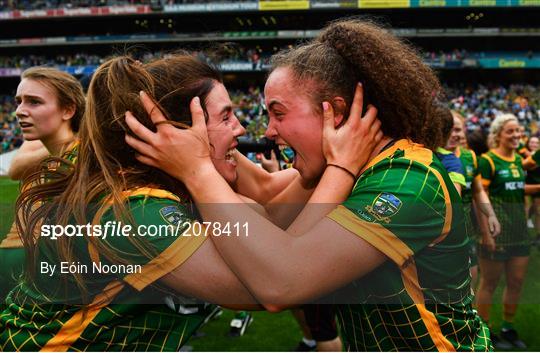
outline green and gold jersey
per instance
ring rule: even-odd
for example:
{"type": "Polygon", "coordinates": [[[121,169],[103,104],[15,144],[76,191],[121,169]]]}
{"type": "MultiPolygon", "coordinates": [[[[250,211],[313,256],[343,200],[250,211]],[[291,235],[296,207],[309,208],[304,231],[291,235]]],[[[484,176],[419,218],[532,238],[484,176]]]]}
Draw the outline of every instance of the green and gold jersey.
{"type": "Polygon", "coordinates": [[[362,278],[353,282],[341,291],[355,295],[354,304],[337,303],[338,315],[348,348],[353,351],[484,351],[492,349],[488,330],[472,307],[473,297],[470,286],[468,241],[463,222],[463,209],[462,202],[455,188],[449,186],[452,182],[438,158],[430,150],[406,140],[400,140],[373,160],[361,175],[348,199],[340,206],[330,213],[328,217],[373,246],[387,256],[389,260],[362,278]]]}
{"type": "Polygon", "coordinates": [[[24,282],[11,291],[7,299],[8,308],[0,314],[0,351],[177,351],[200,325],[206,316],[203,303],[200,311],[191,315],[178,315],[164,304],[165,291],[155,282],[179,266],[194,253],[205,240],[204,236],[184,236],[173,233],[174,226],[192,221],[194,217],[175,195],[163,190],[141,188],[125,194],[129,213],[139,231],[131,233],[134,239],[118,234],[118,228],[110,228],[116,220],[109,205],[91,211],[89,219],[94,225],[100,224],[106,237],[95,238],[120,257],[123,261],[106,259],[86,236],[72,237],[77,263],[66,263],[64,272],[52,239],[39,238],[39,251],[35,278],[24,282]],[[89,304],[83,307],[81,294],[70,271],[80,273],[86,289],[89,304]],[[157,237],[139,230],[163,225],[166,232],[157,237]],[[50,266],[56,265],[56,270],[43,271],[43,263],[50,266]]]}
{"type": "Polygon", "coordinates": [[[472,220],[472,202],[473,196],[472,189],[472,185],[475,178],[479,177],[478,166],[476,155],[474,151],[461,147],[457,147],[455,152],[456,156],[460,159],[465,177],[465,186],[462,191],[461,195],[464,206],[465,225],[467,234],[472,238],[475,232],[472,220]]]}
{"type": "Polygon", "coordinates": [[[493,150],[491,150],[482,155],[479,161],[479,171],[481,175],[483,185],[488,188],[490,200],[501,226],[501,234],[495,238],[496,244],[499,249],[509,246],[521,246],[528,245],[526,222],[526,218],[524,208],[524,197],[525,175],[522,166],[522,158],[518,154],[514,153],[514,157],[509,159],[499,155],[493,150]]]}
{"type": "MultiPolygon", "coordinates": [[[[0,248],[23,248],[23,244],[18,233],[15,222],[14,222],[5,238],[0,243],[0,248]]],[[[67,149],[60,157],[72,163],[76,163],[80,141],[76,139],[67,149]]],[[[58,163],[49,163],[46,168],[50,170],[58,167],[58,163]]]]}
{"type": "Polygon", "coordinates": [[[537,167],[540,165],[540,150],[537,150],[528,157],[527,160],[531,160],[535,162],[536,168],[527,171],[526,182],[528,184],[540,184],[540,168],[537,167]]]}

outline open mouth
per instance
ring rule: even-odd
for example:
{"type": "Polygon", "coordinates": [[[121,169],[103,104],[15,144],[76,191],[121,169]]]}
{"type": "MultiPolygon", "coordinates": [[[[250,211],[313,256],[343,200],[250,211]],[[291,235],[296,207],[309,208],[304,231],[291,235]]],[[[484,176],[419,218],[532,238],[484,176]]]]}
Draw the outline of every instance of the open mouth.
{"type": "Polygon", "coordinates": [[[224,157],[226,162],[237,165],[236,164],[236,155],[237,151],[236,148],[232,148],[228,149],[224,157]]]}
{"type": "Polygon", "coordinates": [[[279,144],[278,147],[280,151],[280,154],[282,158],[285,163],[293,163],[296,155],[296,151],[289,145],[285,144],[279,144]]]}
{"type": "Polygon", "coordinates": [[[26,122],[19,122],[20,127],[24,129],[25,128],[29,128],[33,126],[33,124],[26,122]]]}

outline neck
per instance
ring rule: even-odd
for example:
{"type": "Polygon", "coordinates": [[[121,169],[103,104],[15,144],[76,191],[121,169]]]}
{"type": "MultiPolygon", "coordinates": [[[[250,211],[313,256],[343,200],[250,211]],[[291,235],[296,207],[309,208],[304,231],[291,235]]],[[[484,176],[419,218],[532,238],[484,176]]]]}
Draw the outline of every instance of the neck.
{"type": "Polygon", "coordinates": [[[454,148],[442,147],[448,151],[453,152],[451,153],[455,153],[458,147],[457,144],[456,146],[452,147],[454,148]]]}
{"type": "Polygon", "coordinates": [[[43,138],[41,141],[52,156],[59,156],[62,152],[66,145],[73,141],[75,136],[73,132],[69,126],[64,126],[66,127],[61,128],[58,132],[51,136],[47,138],[43,138]]]}
{"type": "Polygon", "coordinates": [[[510,158],[513,157],[514,151],[512,148],[508,148],[503,146],[500,146],[495,149],[495,150],[498,154],[502,155],[502,156],[510,158]]]}

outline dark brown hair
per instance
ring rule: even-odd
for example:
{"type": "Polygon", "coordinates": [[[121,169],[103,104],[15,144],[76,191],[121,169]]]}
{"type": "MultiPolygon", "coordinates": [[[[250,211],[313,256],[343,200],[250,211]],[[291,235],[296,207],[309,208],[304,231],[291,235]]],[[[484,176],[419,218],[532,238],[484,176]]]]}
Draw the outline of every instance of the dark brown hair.
{"type": "MultiPolygon", "coordinates": [[[[36,233],[44,222],[66,225],[70,223],[85,224],[90,221],[87,217],[107,202],[111,202],[114,215],[118,220],[133,222],[126,211],[124,191],[148,186],[167,190],[189,201],[189,195],[182,184],[164,172],[136,161],[134,150],[125,143],[125,133],[132,134],[125,122],[125,113],[128,109],[143,124],[155,132],[155,128],[139,97],[139,91],[145,91],[153,98],[162,112],[173,122],[191,123],[189,103],[193,97],[199,96],[204,109],[204,102],[216,82],[223,82],[220,74],[214,67],[195,57],[187,54],[178,54],[144,65],[127,56],[116,57],[107,61],[96,70],[89,86],[85,114],[79,134],[80,142],[77,164],[46,171],[46,178],[42,174],[35,174],[25,181],[25,185],[33,185],[20,195],[17,201],[18,226],[27,252],[27,271],[30,276],[34,275],[37,250],[36,233]]],[[[59,237],[56,241],[47,243],[62,261],[77,261],[71,237],[59,237]]],[[[94,245],[98,252],[113,263],[128,264],[119,251],[115,251],[93,237],[87,237],[88,241],[94,245]]],[[[148,259],[155,257],[155,251],[137,237],[127,237],[148,259]]],[[[75,280],[84,296],[85,286],[80,274],[74,274],[75,280]]]]}
{"type": "Polygon", "coordinates": [[[310,42],[276,54],[272,59],[273,70],[280,67],[287,67],[291,69],[296,80],[303,82],[300,86],[308,89],[316,110],[320,112],[323,100],[331,102],[334,97],[339,96],[343,97],[348,105],[344,114],[347,118],[357,82],[362,82],[364,89],[364,102],[373,104],[378,110],[378,117],[381,121],[383,133],[394,138],[408,138],[429,148],[435,148],[443,141],[440,117],[434,113],[434,102],[441,94],[440,83],[431,69],[423,63],[416,51],[401,41],[388,31],[366,20],[349,19],[335,22],[324,28],[319,36],[310,42]]]}

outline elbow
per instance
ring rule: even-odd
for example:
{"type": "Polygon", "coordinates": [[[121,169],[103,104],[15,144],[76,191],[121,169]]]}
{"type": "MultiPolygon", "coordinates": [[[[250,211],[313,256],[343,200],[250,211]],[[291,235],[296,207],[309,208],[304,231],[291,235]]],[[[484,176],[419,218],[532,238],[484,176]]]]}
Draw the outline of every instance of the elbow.
{"type": "Polygon", "coordinates": [[[281,304],[263,304],[265,310],[271,313],[278,313],[288,309],[293,306],[289,306],[281,304]]]}
{"type": "Polygon", "coordinates": [[[298,300],[298,296],[293,294],[292,288],[286,286],[278,287],[274,286],[274,287],[270,289],[265,291],[258,296],[259,301],[264,307],[268,311],[272,313],[278,313],[285,310],[296,307],[300,306],[302,303],[298,300]]]}
{"type": "Polygon", "coordinates": [[[10,168],[7,173],[8,177],[12,180],[17,181],[15,180],[20,180],[22,176],[20,172],[19,172],[14,168],[10,168]]]}

